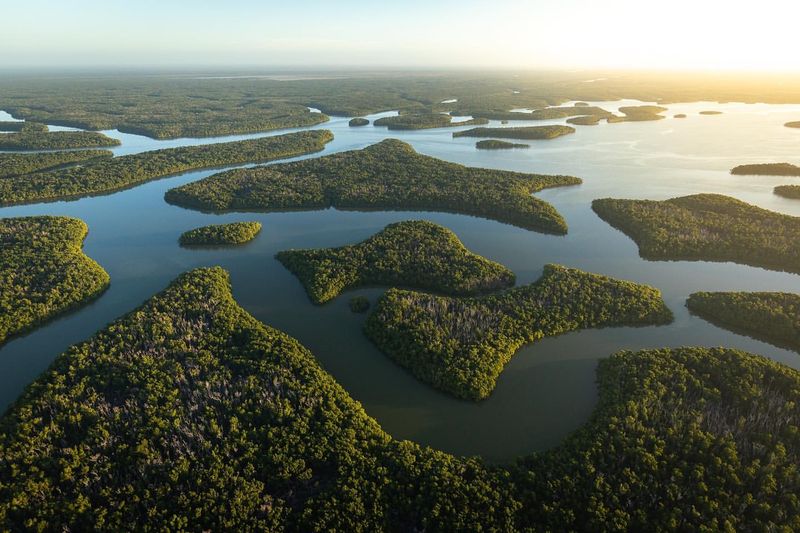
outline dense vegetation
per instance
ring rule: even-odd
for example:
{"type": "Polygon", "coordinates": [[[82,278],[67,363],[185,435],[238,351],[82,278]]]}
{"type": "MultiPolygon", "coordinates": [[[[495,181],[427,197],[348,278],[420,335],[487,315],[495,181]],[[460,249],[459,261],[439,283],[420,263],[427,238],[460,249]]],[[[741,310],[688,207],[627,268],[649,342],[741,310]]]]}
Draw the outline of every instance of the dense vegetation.
{"type": "Polygon", "coordinates": [[[659,106],[649,105],[644,105],[640,106],[632,106],[620,107],[619,111],[624,116],[613,116],[607,118],[608,123],[626,122],[649,121],[659,120],[667,118],[660,113],[666,112],[667,108],[659,106]]]}
{"type": "Polygon", "coordinates": [[[249,133],[295,127],[312,126],[329,120],[325,114],[310,112],[306,104],[271,95],[270,83],[265,80],[182,79],[174,77],[153,77],[135,78],[117,76],[110,78],[48,78],[46,84],[37,79],[26,82],[17,77],[5,83],[0,98],[0,108],[8,111],[17,118],[90,130],[117,129],[122,132],[138,134],[160,139],[184,137],[202,137],[249,133]]]}
{"type": "Polygon", "coordinates": [[[28,153],[0,153],[0,178],[7,178],[68,165],[75,163],[85,163],[94,159],[111,157],[113,153],[107,150],[79,150],[75,151],[28,153]]]}
{"type": "Polygon", "coordinates": [[[283,251],[277,254],[277,259],[301,280],[312,301],[319,304],[332,300],[343,291],[360,286],[407,286],[450,294],[469,295],[512,286],[516,278],[511,271],[499,264],[468,251],[455,234],[446,228],[427,221],[407,221],[392,224],[359,244],[334,248],[283,251]]]}
{"type": "Polygon", "coordinates": [[[209,145],[191,146],[158,150],[89,162],[79,167],[70,167],[0,179],[0,205],[33,202],[85,195],[106,193],[176,173],[203,168],[249,162],[259,162],[295,156],[321,150],[333,137],[328,130],[315,130],[262,138],[209,145]]]}
{"type": "Polygon", "coordinates": [[[296,209],[318,209],[332,206],[340,208],[443,210],[485,217],[544,232],[563,234],[568,230],[565,221],[551,205],[530,195],[545,188],[579,184],[581,179],[565,176],[547,176],[468,167],[417,154],[410,145],[394,139],[388,139],[363,149],[323,157],[259,168],[232,170],[168,191],[165,196],[169,203],[206,210],[296,209]]]}
{"type": "Polygon", "coordinates": [[[46,126],[48,125],[33,122],[21,121],[0,121],[0,132],[46,132],[50,129],[46,126]]]}
{"type": "Polygon", "coordinates": [[[363,296],[355,296],[349,300],[348,304],[350,309],[354,313],[365,313],[369,309],[370,305],[369,299],[363,296]]]}
{"type": "Polygon", "coordinates": [[[731,170],[731,174],[738,175],[761,175],[784,176],[791,176],[800,177],[800,166],[788,163],[769,163],[767,164],[756,164],[740,165],[735,167],[731,170]]]}
{"type": "Polygon", "coordinates": [[[369,125],[370,121],[368,119],[361,117],[357,117],[351,119],[348,124],[352,127],[357,127],[369,125]]]}
{"type": "Polygon", "coordinates": [[[380,118],[374,121],[374,126],[386,126],[390,130],[410,130],[472,125],[486,124],[490,121],[484,118],[476,118],[453,123],[452,120],[453,117],[447,114],[439,113],[421,113],[419,114],[402,114],[394,116],[380,118]]]}
{"type": "Polygon", "coordinates": [[[774,194],[787,198],[794,199],[800,199],[800,185],[782,185],[776,186],[773,190],[774,194]]]}
{"type": "Polygon", "coordinates": [[[88,229],[85,223],[74,218],[41,216],[37,217],[9,218],[0,219],[0,346],[12,336],[25,332],[58,315],[83,304],[102,293],[109,285],[109,276],[96,262],[84,255],[81,248],[88,229]]]}
{"type": "Polygon", "coordinates": [[[527,144],[519,143],[513,143],[499,140],[491,139],[484,140],[476,141],[476,149],[495,150],[506,149],[523,148],[527,148],[531,147],[527,144]]]}
{"type": "Polygon", "coordinates": [[[471,114],[476,117],[487,118],[497,120],[547,120],[583,116],[588,117],[607,118],[613,114],[599,107],[591,106],[576,106],[570,107],[548,107],[541,109],[536,109],[530,112],[510,111],[506,112],[477,110],[473,112],[459,111],[467,114],[471,114]]]}
{"type": "Polygon", "coordinates": [[[578,125],[598,125],[603,117],[598,115],[587,115],[583,116],[578,116],[567,119],[567,124],[578,125]]]}
{"type": "Polygon", "coordinates": [[[636,241],[642,258],[654,260],[678,260],[731,261],[771,269],[800,273],[800,218],[769,211],[726,196],[713,194],[700,194],[662,201],[603,199],[593,201],[592,208],[604,220],[636,241]]]}
{"type": "Polygon", "coordinates": [[[55,150],[118,146],[120,141],[97,132],[75,131],[63,131],[51,132],[27,131],[23,130],[19,133],[0,134],[0,150],[55,150]]]}
{"type": "Polygon", "coordinates": [[[389,291],[381,298],[366,324],[365,332],[381,350],[424,382],[458,397],[476,400],[488,397],[504,367],[520,347],[545,337],[585,328],[663,324],[672,321],[672,314],[665,305],[658,289],[553,265],[547,265],[541,278],[532,284],[481,297],[461,299],[395,289],[389,291]]]}
{"type": "Polygon", "coordinates": [[[687,305],[691,312],[713,323],[736,332],[742,332],[764,341],[780,346],[786,346],[796,351],[800,351],[800,294],[769,292],[699,292],[691,294],[687,301],[687,305]]]}
{"type": "Polygon", "coordinates": [[[180,245],[234,245],[243,244],[252,240],[261,231],[262,227],[261,222],[237,222],[233,223],[210,225],[197,228],[184,232],[179,239],[180,245]]]}
{"type": "Polygon", "coordinates": [[[800,527],[798,421],[800,417],[800,373],[760,357],[730,350],[689,348],[616,354],[598,365],[599,404],[588,424],[556,449],[501,468],[392,439],[319,366],[311,353],[290,337],[256,321],[232,301],[224,270],[204,269],[186,274],[140,308],[59,357],[0,420],[0,530],[118,531],[132,528],[200,530],[379,531],[662,530],[792,530],[800,527]]]}
{"type": "Polygon", "coordinates": [[[499,128],[479,127],[453,133],[453,137],[486,137],[534,140],[552,139],[573,133],[577,130],[569,126],[559,125],[547,125],[545,126],[513,127],[499,128]]]}

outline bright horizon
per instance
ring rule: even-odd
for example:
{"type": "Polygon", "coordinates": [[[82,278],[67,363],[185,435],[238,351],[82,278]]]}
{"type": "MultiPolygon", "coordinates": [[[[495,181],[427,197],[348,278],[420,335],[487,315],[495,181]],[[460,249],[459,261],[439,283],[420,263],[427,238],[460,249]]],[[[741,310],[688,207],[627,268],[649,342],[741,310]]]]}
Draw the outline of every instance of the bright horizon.
{"type": "Polygon", "coordinates": [[[311,68],[526,68],[769,71],[800,72],[800,56],[796,52],[796,22],[800,17],[800,3],[784,0],[765,0],[756,5],[715,0],[702,2],[679,0],[671,2],[669,11],[655,13],[630,0],[544,2],[512,0],[441,0],[434,6],[419,0],[387,5],[359,0],[332,2],[301,0],[278,6],[246,0],[207,3],[176,1],[170,3],[142,0],[138,2],[83,0],[68,2],[29,0],[2,7],[6,26],[0,36],[0,68],[105,67],[240,67],[249,66],[311,68]]]}

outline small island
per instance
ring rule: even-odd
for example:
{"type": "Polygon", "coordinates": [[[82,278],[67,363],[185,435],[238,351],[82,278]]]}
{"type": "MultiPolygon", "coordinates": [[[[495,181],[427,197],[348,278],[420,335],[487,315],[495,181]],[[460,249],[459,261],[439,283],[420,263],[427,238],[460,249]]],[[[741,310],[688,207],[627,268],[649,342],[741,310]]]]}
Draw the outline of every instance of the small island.
{"type": "Polygon", "coordinates": [[[85,162],[79,167],[71,166],[0,179],[0,205],[40,202],[112,192],[177,173],[204,168],[250,162],[263,162],[321,151],[327,142],[333,140],[333,134],[326,130],[312,130],[289,134],[215,144],[163,149],[85,162]]]}
{"type": "Polygon", "coordinates": [[[464,137],[486,137],[516,139],[527,140],[546,140],[555,138],[570,134],[575,133],[575,129],[569,126],[557,125],[518,127],[498,128],[480,127],[453,133],[453,138],[464,137]]]}
{"type": "Polygon", "coordinates": [[[674,115],[674,118],[679,119],[683,119],[687,118],[687,115],[683,113],[679,113],[674,115]]]}
{"type": "Polygon", "coordinates": [[[788,122],[784,124],[785,127],[792,128],[800,128],[800,121],[791,121],[793,122],[788,122]]]}
{"type": "Polygon", "coordinates": [[[548,188],[581,184],[581,179],[569,176],[550,176],[468,167],[419,154],[408,144],[395,139],[387,139],[363,149],[337,153],[322,157],[262,167],[230,170],[168,191],[164,196],[167,201],[180,206],[212,211],[247,210],[321,209],[331,207],[350,209],[438,210],[484,217],[547,233],[566,234],[567,224],[552,205],[532,196],[535,192],[548,188]]]}
{"type": "Polygon", "coordinates": [[[88,231],[87,225],[81,220],[65,217],[38,216],[0,219],[0,278],[2,285],[0,292],[0,346],[11,337],[26,332],[43,323],[74,308],[84,305],[104,292],[109,285],[110,277],[101,266],[83,253],[82,246],[88,231]]]}
{"type": "Polygon", "coordinates": [[[402,114],[395,116],[381,118],[374,121],[374,126],[385,126],[390,130],[411,130],[440,128],[454,126],[461,126],[487,124],[489,119],[481,118],[475,118],[459,122],[453,122],[451,115],[443,113],[423,113],[419,114],[402,114]]]}
{"type": "Polygon", "coordinates": [[[699,292],[691,294],[687,301],[687,306],[691,312],[716,325],[735,332],[745,334],[780,347],[785,347],[800,352],[800,295],[791,293],[769,292],[699,292]]]}
{"type": "Polygon", "coordinates": [[[245,244],[255,238],[262,228],[261,222],[236,222],[226,224],[210,225],[193,229],[183,233],[179,239],[179,243],[183,246],[214,246],[237,245],[245,244]]]}
{"type": "Polygon", "coordinates": [[[777,176],[800,177],[800,166],[783,162],[785,163],[776,163],[756,164],[740,165],[730,170],[731,174],[736,175],[760,175],[777,176]]]}
{"type": "Polygon", "coordinates": [[[708,116],[713,115],[719,115],[724,113],[722,111],[714,110],[706,110],[704,111],[700,111],[699,114],[708,116]]]}
{"type": "Polygon", "coordinates": [[[584,116],[579,116],[568,118],[566,121],[568,124],[590,126],[599,125],[600,121],[604,118],[609,118],[598,115],[586,115],[584,116]]]}
{"type": "Polygon", "coordinates": [[[498,150],[509,149],[526,148],[530,148],[530,145],[521,143],[513,143],[499,140],[491,139],[486,140],[481,140],[476,142],[476,148],[484,150],[498,150]]]}
{"type": "Polygon", "coordinates": [[[312,301],[318,305],[333,299],[345,290],[363,286],[405,286],[455,295],[470,295],[505,288],[514,284],[515,275],[505,267],[475,254],[466,249],[456,235],[446,228],[427,221],[407,221],[388,225],[385,229],[359,244],[336,248],[282,251],[275,257],[300,279],[312,301]]]}
{"type": "Polygon", "coordinates": [[[782,185],[774,187],[773,191],[776,195],[791,199],[800,199],[800,185],[782,185]]]}
{"type": "Polygon", "coordinates": [[[351,127],[360,127],[365,126],[370,124],[370,121],[368,119],[361,117],[351,118],[348,124],[351,127]]]}
{"type": "Polygon", "coordinates": [[[460,398],[478,400],[488,397],[505,365],[522,346],[548,336],[557,335],[578,329],[617,326],[657,325],[672,322],[672,314],[664,303],[658,290],[650,287],[554,265],[547,265],[541,278],[535,283],[486,296],[462,299],[396,289],[389,290],[378,302],[365,327],[366,334],[383,352],[422,381],[460,398]]]}
{"type": "Polygon", "coordinates": [[[712,194],[699,194],[662,201],[610,199],[593,200],[592,208],[601,218],[633,239],[639,247],[641,258],[652,260],[688,260],[726,262],[730,261],[767,269],[800,273],[800,218],[769,211],[724,195],[712,194]]]}
{"type": "Polygon", "coordinates": [[[639,106],[628,106],[620,107],[619,111],[623,116],[611,116],[606,120],[610,123],[629,122],[652,121],[661,120],[667,117],[661,114],[669,110],[665,107],[653,105],[643,105],[639,106]]]}

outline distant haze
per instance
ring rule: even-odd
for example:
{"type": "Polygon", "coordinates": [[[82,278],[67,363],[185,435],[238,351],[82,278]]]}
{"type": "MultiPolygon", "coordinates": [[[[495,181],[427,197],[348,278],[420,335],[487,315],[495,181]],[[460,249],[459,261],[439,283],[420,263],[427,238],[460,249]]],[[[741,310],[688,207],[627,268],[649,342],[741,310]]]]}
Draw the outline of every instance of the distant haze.
{"type": "Polygon", "coordinates": [[[81,0],[69,1],[29,0],[3,3],[0,37],[0,68],[75,67],[166,67],[189,66],[353,67],[552,68],[617,68],[800,71],[796,26],[800,16],[800,2],[792,0],[763,0],[759,2],[708,0],[676,0],[658,3],[629,0],[592,1],[588,0],[458,0],[380,2],[361,0],[227,1],[81,0]]]}

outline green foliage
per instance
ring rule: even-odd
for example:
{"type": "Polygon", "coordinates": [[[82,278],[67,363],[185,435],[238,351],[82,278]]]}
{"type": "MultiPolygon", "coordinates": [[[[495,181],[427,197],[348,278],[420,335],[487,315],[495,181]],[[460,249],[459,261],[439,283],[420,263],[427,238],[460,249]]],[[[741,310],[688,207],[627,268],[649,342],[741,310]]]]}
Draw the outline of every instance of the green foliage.
{"type": "Polygon", "coordinates": [[[764,341],[781,346],[786,346],[796,351],[800,351],[800,295],[790,293],[766,292],[699,292],[691,294],[687,301],[687,306],[691,312],[713,323],[737,332],[742,332],[764,341]]]}
{"type": "Polygon", "coordinates": [[[493,150],[509,149],[520,148],[527,148],[531,147],[527,144],[517,143],[513,143],[499,140],[491,139],[481,140],[476,142],[476,149],[493,150]]]}
{"type": "Polygon", "coordinates": [[[570,134],[577,130],[569,126],[557,125],[547,125],[545,126],[513,127],[499,128],[480,127],[462,131],[454,132],[452,137],[488,137],[518,139],[531,140],[538,140],[551,139],[570,134]]]}
{"type": "Polygon", "coordinates": [[[541,278],[535,283],[483,297],[460,299],[394,289],[387,292],[379,301],[365,327],[366,334],[381,350],[424,382],[458,397],[476,400],[488,397],[505,365],[520,347],[543,338],[585,328],[663,324],[672,321],[672,314],[663,302],[660,292],[654,288],[554,265],[547,265],[541,278]]]}
{"type": "Polygon", "coordinates": [[[726,196],[714,194],[699,194],[662,201],[603,199],[593,201],[592,208],[604,220],[636,241],[642,258],[653,260],[693,260],[725,262],[730,261],[769,269],[800,273],[800,218],[769,211],[726,196]]]}
{"type": "Polygon", "coordinates": [[[179,241],[181,245],[234,245],[243,244],[250,241],[255,238],[262,228],[261,222],[236,222],[226,224],[210,225],[193,229],[183,233],[180,237],[179,241]]]}
{"type": "Polygon", "coordinates": [[[600,121],[603,117],[598,115],[587,115],[585,116],[580,116],[569,118],[566,122],[573,125],[598,125],[600,121]]]}
{"type": "Polygon", "coordinates": [[[79,167],[69,167],[19,176],[12,178],[0,179],[0,205],[34,202],[94,194],[107,193],[173,174],[196,169],[250,162],[260,162],[295,156],[321,150],[334,137],[328,130],[314,130],[262,138],[209,145],[191,146],[158,150],[89,162],[79,167]]]}
{"type": "Polygon", "coordinates": [[[145,530],[431,531],[716,530],[790,531],[800,529],[800,477],[797,466],[800,456],[800,373],[763,358],[731,350],[690,348],[617,354],[599,364],[599,405],[588,424],[558,448],[505,467],[487,467],[481,460],[455,457],[388,436],[319,366],[311,353],[292,338],[257,321],[233,302],[225,272],[217,268],[186,273],[143,306],[57,358],[49,371],[35,381],[0,420],[0,530],[100,531],[145,530]]]}
{"type": "Polygon", "coordinates": [[[374,121],[374,126],[387,126],[389,130],[411,130],[437,128],[455,126],[460,126],[486,124],[489,122],[486,118],[476,118],[454,123],[452,121],[452,116],[442,113],[421,113],[419,114],[401,114],[397,116],[386,117],[380,118],[374,121]]]}
{"type": "Polygon", "coordinates": [[[459,113],[468,114],[477,117],[486,118],[496,120],[548,120],[572,117],[594,117],[598,120],[612,116],[612,113],[598,107],[585,105],[581,106],[576,106],[570,107],[548,107],[534,110],[531,112],[509,111],[477,110],[460,110],[459,113]]]}
{"type": "Polygon", "coordinates": [[[102,267],[81,252],[82,244],[88,230],[86,224],[76,218],[39,216],[35,217],[11,218],[0,219],[0,345],[16,334],[24,333],[62,313],[85,304],[89,300],[100,295],[109,286],[109,277],[102,267]]]}
{"type": "Polygon", "coordinates": [[[368,119],[361,117],[357,117],[351,119],[348,124],[352,127],[357,127],[369,125],[370,121],[368,119]]]}
{"type": "Polygon", "coordinates": [[[77,131],[60,131],[54,132],[23,129],[18,133],[0,134],[0,150],[55,150],[114,146],[121,145],[120,141],[97,132],[77,131]]]}
{"type": "Polygon", "coordinates": [[[641,106],[632,106],[620,107],[619,111],[624,116],[612,116],[607,118],[608,123],[645,121],[651,121],[667,118],[660,113],[666,112],[668,109],[664,107],[651,105],[643,105],[641,106]]]}
{"type": "Polygon", "coordinates": [[[26,132],[30,133],[37,132],[47,132],[48,129],[47,125],[38,123],[23,121],[0,121],[0,132],[26,132]]]}
{"type": "Polygon", "coordinates": [[[777,186],[773,189],[774,194],[787,198],[794,199],[800,199],[800,185],[783,185],[777,186]]]}
{"type": "Polygon", "coordinates": [[[7,178],[55,168],[75,163],[85,163],[93,159],[108,158],[112,156],[112,152],[105,150],[77,150],[79,151],[24,153],[0,153],[0,178],[7,178]]]}
{"type": "Polygon", "coordinates": [[[349,300],[348,304],[351,312],[356,313],[364,313],[370,308],[370,303],[369,299],[364,296],[355,296],[349,300]]]}
{"type": "Polygon", "coordinates": [[[731,170],[731,174],[738,175],[763,175],[800,177],[800,166],[788,163],[769,163],[767,164],[756,164],[740,165],[735,167],[731,170]]]}
{"type": "Polygon", "coordinates": [[[388,139],[361,150],[339,153],[323,157],[259,168],[231,170],[168,191],[164,197],[169,203],[206,210],[297,209],[317,209],[329,207],[345,208],[433,210],[448,211],[486,217],[530,229],[564,235],[567,230],[565,221],[551,205],[530,195],[545,188],[579,184],[581,179],[565,176],[547,176],[468,167],[417,154],[410,145],[394,139],[388,139]]]}
{"type": "Polygon", "coordinates": [[[176,77],[155,77],[135,78],[117,75],[109,78],[93,77],[89,79],[76,77],[50,78],[44,83],[37,79],[27,80],[9,76],[0,91],[0,107],[18,118],[91,130],[117,129],[122,132],[138,134],[160,139],[184,137],[202,137],[252,133],[285,128],[311,126],[327,121],[328,117],[321,113],[311,113],[305,104],[279,96],[279,83],[265,80],[183,79],[176,77]]]}
{"type": "Polygon", "coordinates": [[[467,295],[499,289],[513,285],[515,278],[514,274],[503,266],[473,253],[466,249],[456,235],[446,228],[426,221],[407,221],[388,225],[385,229],[359,244],[335,248],[284,251],[277,254],[277,259],[300,279],[313,302],[319,304],[332,300],[344,290],[367,285],[395,286],[408,286],[451,294],[467,295]]]}

